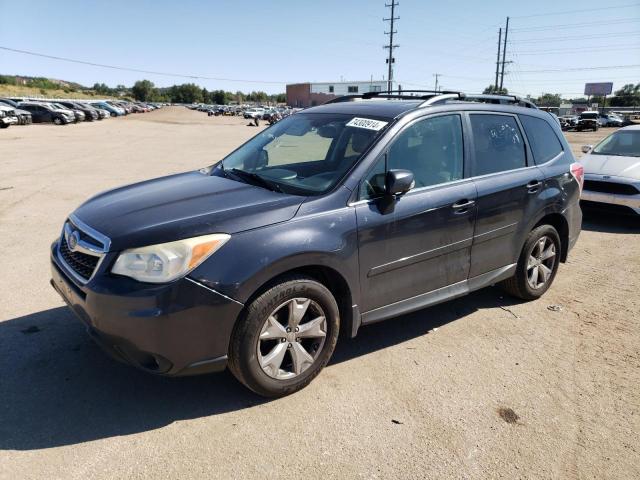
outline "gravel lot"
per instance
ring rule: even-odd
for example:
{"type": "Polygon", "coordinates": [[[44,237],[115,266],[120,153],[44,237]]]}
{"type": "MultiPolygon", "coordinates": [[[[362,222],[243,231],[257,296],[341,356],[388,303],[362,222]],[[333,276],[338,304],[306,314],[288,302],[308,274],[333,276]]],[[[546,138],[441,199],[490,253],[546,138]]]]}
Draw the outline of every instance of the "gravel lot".
{"type": "MultiPolygon", "coordinates": [[[[340,341],[333,361],[307,389],[284,399],[265,401],[242,388],[229,373],[178,379],[156,378],[110,360],[90,340],[50,286],[48,248],[68,213],[91,194],[129,182],[195,168],[211,163],[260,130],[240,118],[214,118],[176,106],[147,114],[77,125],[16,127],[0,131],[0,249],[5,252],[0,263],[0,449],[0,479],[191,478],[640,478],[640,223],[625,218],[586,218],[579,242],[561,269],[551,290],[541,300],[522,304],[493,287],[442,305],[362,329],[358,339],[340,341]]],[[[569,133],[574,150],[611,132],[604,128],[597,133],[569,133]]]]}

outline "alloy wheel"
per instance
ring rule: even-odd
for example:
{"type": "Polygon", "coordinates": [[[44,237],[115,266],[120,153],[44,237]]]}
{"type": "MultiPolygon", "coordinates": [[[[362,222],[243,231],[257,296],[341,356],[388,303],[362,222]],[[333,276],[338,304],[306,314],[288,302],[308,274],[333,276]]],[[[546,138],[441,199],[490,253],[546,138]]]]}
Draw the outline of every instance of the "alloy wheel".
{"type": "Polygon", "coordinates": [[[545,235],[538,240],[531,251],[527,264],[527,280],[531,288],[538,289],[545,285],[552,275],[556,260],[556,245],[550,238],[545,235]]]}
{"type": "Polygon", "coordinates": [[[313,365],[322,350],[327,334],[327,322],[325,314],[319,304],[308,298],[294,298],[279,305],[266,319],[261,330],[257,345],[257,356],[260,367],[269,377],[281,380],[297,377],[313,365]]]}

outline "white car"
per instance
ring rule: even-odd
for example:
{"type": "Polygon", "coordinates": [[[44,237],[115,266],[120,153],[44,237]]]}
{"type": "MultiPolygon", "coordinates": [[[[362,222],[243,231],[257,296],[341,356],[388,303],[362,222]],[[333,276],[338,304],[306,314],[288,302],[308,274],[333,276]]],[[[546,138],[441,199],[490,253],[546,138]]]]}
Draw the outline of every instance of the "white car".
{"type": "Polygon", "coordinates": [[[585,176],[584,187],[581,198],[583,206],[618,213],[640,215],[640,125],[634,125],[619,129],[607,137],[594,147],[590,145],[583,146],[582,151],[587,154],[580,159],[584,167],[585,176]]]}
{"type": "Polygon", "coordinates": [[[15,112],[15,108],[0,105],[0,128],[7,128],[11,125],[18,123],[18,118],[15,112]]]}
{"type": "Polygon", "coordinates": [[[245,119],[252,118],[259,118],[261,119],[265,112],[265,108],[259,108],[255,107],[253,108],[249,108],[245,110],[243,115],[245,119]]]}

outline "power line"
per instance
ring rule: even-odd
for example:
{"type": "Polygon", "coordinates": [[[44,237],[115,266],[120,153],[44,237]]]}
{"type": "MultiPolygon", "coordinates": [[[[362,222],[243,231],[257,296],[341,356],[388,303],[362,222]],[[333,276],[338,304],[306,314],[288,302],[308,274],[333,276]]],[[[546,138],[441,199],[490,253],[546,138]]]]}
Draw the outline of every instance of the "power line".
{"type": "Polygon", "coordinates": [[[591,28],[595,25],[599,26],[620,24],[638,22],[640,18],[634,18],[630,19],[617,19],[588,22],[561,24],[550,25],[534,27],[528,27],[511,29],[514,32],[521,32],[555,30],[559,28],[567,29],[574,28],[591,28]]]}
{"type": "MultiPolygon", "coordinates": [[[[550,37],[532,38],[528,38],[521,40],[512,41],[511,43],[516,44],[536,43],[552,41],[556,42],[560,40],[577,40],[598,38],[602,38],[604,34],[589,34],[585,35],[578,35],[562,36],[550,37]]],[[[640,36],[640,34],[636,29],[635,31],[621,32],[609,34],[606,34],[606,38],[617,37],[633,37],[640,36]]]]}
{"type": "Polygon", "coordinates": [[[587,9],[572,10],[564,11],[535,14],[519,16],[511,17],[514,18],[529,18],[549,16],[570,14],[575,13],[589,12],[596,11],[609,10],[613,8],[619,8],[640,7],[640,4],[636,3],[631,4],[613,5],[608,5],[607,7],[603,7],[587,9]]]}
{"type": "Polygon", "coordinates": [[[183,74],[166,72],[162,72],[124,67],[73,59],[45,54],[29,51],[0,46],[0,50],[2,50],[61,61],[117,70],[149,74],[163,76],[175,77],[193,79],[221,81],[261,84],[285,84],[288,82],[282,81],[263,81],[240,79],[225,78],[219,77],[212,77],[188,74],[183,74]]]}
{"type": "Polygon", "coordinates": [[[519,73],[540,73],[563,72],[578,71],[597,70],[620,69],[636,68],[640,68],[640,64],[636,64],[634,65],[622,65],[610,66],[588,67],[580,67],[572,68],[554,69],[532,70],[523,70],[519,73]]]}
{"type": "MultiPolygon", "coordinates": [[[[585,46],[580,48],[573,48],[565,49],[549,50],[527,51],[518,52],[518,55],[522,55],[526,56],[533,55],[544,55],[557,53],[574,52],[585,52],[585,46]]],[[[590,53],[594,52],[628,50],[635,50],[640,49],[640,46],[634,47],[630,47],[627,45],[620,44],[615,46],[601,47],[587,47],[590,53]]]]}

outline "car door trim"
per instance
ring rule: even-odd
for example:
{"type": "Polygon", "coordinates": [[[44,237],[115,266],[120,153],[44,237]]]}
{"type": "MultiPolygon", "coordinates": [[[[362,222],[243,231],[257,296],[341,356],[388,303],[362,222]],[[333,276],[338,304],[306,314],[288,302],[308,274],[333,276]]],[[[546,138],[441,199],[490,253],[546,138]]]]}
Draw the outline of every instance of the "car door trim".
{"type": "Polygon", "coordinates": [[[477,244],[497,238],[501,236],[504,236],[514,232],[517,228],[518,222],[513,223],[499,227],[495,229],[475,235],[474,234],[473,241],[473,245],[477,244]]]}
{"type": "Polygon", "coordinates": [[[406,257],[401,258],[372,268],[368,271],[367,276],[369,278],[398,269],[417,263],[432,259],[437,257],[458,251],[471,246],[473,242],[473,238],[470,237],[453,243],[406,257]]]}

